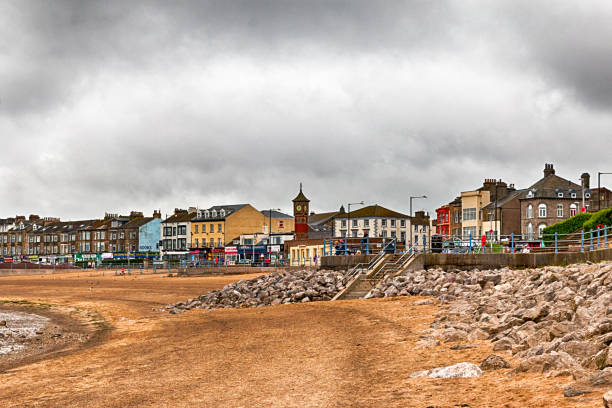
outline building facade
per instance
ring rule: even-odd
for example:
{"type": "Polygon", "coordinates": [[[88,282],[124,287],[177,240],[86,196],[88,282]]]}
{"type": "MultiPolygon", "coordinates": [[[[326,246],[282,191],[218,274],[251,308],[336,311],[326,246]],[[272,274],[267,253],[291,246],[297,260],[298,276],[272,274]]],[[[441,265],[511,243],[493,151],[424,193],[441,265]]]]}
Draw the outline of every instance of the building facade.
{"type": "Polygon", "coordinates": [[[578,213],[582,206],[582,198],[584,193],[585,201],[590,200],[590,192],[588,188],[588,178],[582,175],[582,186],[556,175],[553,164],[546,164],[544,170],[544,177],[539,180],[523,192],[519,197],[521,213],[521,233],[526,240],[537,240],[541,238],[543,229],[566,219],[578,213]]]}
{"type": "Polygon", "coordinates": [[[364,237],[397,238],[398,242],[409,243],[411,225],[409,216],[398,212],[393,211],[378,205],[372,205],[347,213],[337,215],[334,220],[334,226],[335,238],[343,238],[350,237],[355,238],[364,237]]]}

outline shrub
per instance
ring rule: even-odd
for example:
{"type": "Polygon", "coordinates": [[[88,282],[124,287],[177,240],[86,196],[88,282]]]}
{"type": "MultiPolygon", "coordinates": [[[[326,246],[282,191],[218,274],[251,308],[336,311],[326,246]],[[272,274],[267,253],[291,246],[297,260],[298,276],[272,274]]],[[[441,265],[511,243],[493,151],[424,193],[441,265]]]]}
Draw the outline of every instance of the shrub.
{"type": "Polygon", "coordinates": [[[572,233],[573,233],[582,228],[585,223],[591,219],[592,215],[588,213],[580,213],[563,221],[548,227],[544,228],[543,232],[544,236],[544,241],[547,246],[554,243],[554,235],[556,231],[558,239],[561,239],[572,233]]]}
{"type": "Polygon", "coordinates": [[[608,208],[593,214],[589,220],[584,223],[583,227],[585,231],[596,230],[598,225],[611,226],[612,224],[612,208],[608,208]]]}

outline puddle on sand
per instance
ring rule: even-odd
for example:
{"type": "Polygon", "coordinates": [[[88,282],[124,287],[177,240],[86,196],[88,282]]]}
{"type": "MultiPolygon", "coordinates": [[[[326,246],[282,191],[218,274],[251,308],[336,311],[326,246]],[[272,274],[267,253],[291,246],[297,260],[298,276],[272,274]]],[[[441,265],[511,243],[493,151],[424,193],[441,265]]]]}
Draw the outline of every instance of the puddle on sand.
{"type": "Polygon", "coordinates": [[[6,321],[6,326],[0,326],[0,355],[8,354],[26,348],[22,343],[26,340],[36,337],[38,332],[44,328],[50,321],[50,319],[39,315],[13,311],[8,312],[0,312],[0,321],[6,321]]]}

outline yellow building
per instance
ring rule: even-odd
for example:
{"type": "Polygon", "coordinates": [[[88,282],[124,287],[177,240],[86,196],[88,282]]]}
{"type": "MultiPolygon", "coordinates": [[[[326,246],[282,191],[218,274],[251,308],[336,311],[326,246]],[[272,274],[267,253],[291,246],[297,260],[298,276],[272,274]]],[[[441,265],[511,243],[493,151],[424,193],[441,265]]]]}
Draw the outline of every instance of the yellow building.
{"type": "Polygon", "coordinates": [[[191,221],[191,248],[223,248],[241,235],[262,232],[266,221],[264,215],[249,204],[216,206],[203,210],[198,210],[198,217],[191,221]]]}
{"type": "MultiPolygon", "coordinates": [[[[324,255],[325,247],[322,239],[305,239],[301,240],[285,241],[286,252],[289,256],[289,266],[320,266],[321,258],[324,255]]],[[[327,250],[330,251],[329,244],[327,250]]]]}
{"type": "Polygon", "coordinates": [[[286,234],[294,232],[295,221],[293,216],[285,214],[281,212],[273,210],[262,210],[261,212],[265,218],[264,223],[264,227],[262,231],[267,234],[270,232],[268,230],[271,223],[272,233],[282,233],[286,234]]]}

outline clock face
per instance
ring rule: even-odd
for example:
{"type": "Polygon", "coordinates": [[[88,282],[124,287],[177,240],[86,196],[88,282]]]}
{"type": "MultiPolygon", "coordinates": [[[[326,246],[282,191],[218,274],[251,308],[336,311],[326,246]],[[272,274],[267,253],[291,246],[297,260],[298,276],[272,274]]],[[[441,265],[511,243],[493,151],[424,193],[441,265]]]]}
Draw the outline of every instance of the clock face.
{"type": "Polygon", "coordinates": [[[296,209],[297,211],[301,211],[302,210],[302,206],[298,204],[296,207],[296,209]]]}

